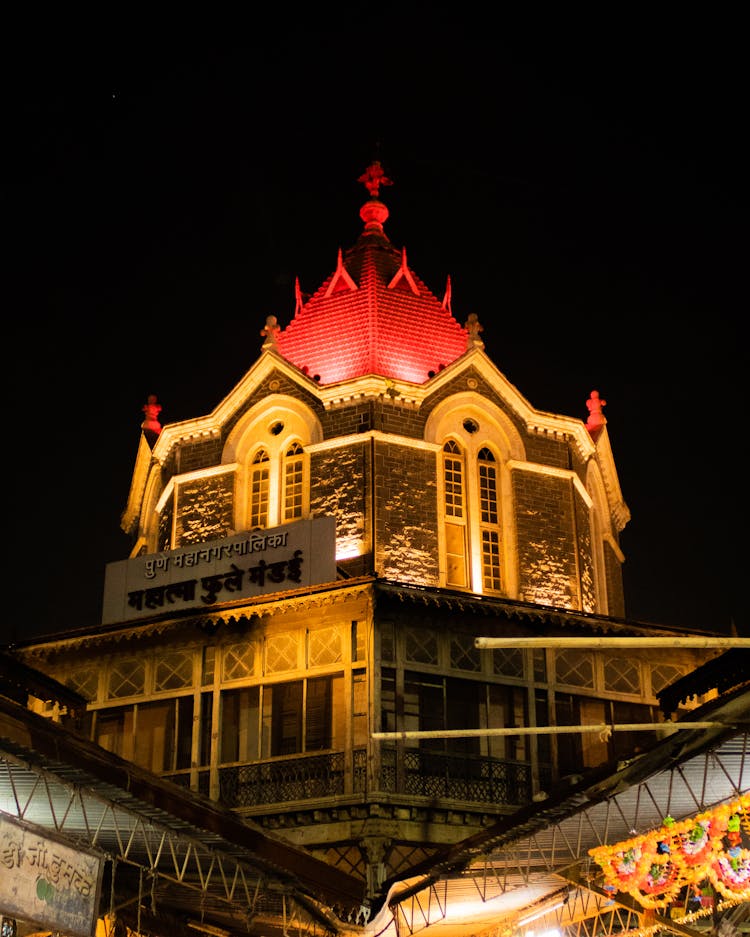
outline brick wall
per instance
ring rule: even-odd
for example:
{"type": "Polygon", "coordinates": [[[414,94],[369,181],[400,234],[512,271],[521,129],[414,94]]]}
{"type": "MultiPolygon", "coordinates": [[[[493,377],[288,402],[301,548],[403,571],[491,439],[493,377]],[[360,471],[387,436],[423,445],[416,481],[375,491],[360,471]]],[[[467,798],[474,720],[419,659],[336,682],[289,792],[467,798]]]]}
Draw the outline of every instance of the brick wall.
{"type": "Polygon", "coordinates": [[[375,444],[376,540],[375,569],[378,575],[398,580],[430,584],[438,584],[437,502],[436,493],[436,461],[434,453],[388,442],[377,440],[375,444]]]}
{"type": "Polygon", "coordinates": [[[233,519],[234,473],[228,473],[184,483],[178,489],[176,522],[175,529],[175,547],[226,537],[233,532],[233,519]]]}
{"type": "Polygon", "coordinates": [[[537,603],[579,609],[580,605],[572,488],[569,479],[529,472],[514,471],[512,476],[514,501],[516,505],[517,540],[519,575],[519,598],[537,603]]]}
{"type": "Polygon", "coordinates": [[[336,534],[341,552],[348,553],[347,545],[352,549],[359,547],[360,552],[369,552],[370,532],[367,520],[367,506],[369,498],[368,472],[369,450],[370,441],[368,436],[359,443],[312,454],[310,468],[311,483],[310,504],[311,513],[315,516],[332,515],[336,517],[336,534]]]}

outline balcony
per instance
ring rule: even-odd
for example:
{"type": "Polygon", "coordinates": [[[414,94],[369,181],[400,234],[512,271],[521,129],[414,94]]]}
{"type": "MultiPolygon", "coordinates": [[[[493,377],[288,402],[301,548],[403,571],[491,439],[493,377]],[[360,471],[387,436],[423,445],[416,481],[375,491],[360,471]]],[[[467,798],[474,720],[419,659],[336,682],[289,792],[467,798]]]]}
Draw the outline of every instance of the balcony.
{"type": "Polygon", "coordinates": [[[367,753],[365,749],[353,750],[350,770],[347,771],[347,753],[339,752],[279,759],[265,762],[226,766],[219,769],[220,800],[229,808],[239,808],[329,798],[350,794],[372,794],[376,792],[433,799],[447,799],[475,804],[516,805],[531,801],[531,764],[483,757],[471,757],[382,746],[380,775],[370,790],[367,781],[367,753]]]}

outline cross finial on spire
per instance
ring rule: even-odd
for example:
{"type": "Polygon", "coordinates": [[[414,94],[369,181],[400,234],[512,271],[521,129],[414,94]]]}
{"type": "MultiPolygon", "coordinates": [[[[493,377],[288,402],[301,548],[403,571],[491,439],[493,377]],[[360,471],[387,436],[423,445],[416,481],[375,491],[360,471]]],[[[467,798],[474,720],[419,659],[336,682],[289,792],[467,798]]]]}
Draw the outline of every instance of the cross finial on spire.
{"type": "Polygon", "coordinates": [[[382,168],[380,161],[374,160],[368,167],[364,174],[359,177],[357,181],[364,184],[372,198],[378,198],[380,185],[392,185],[392,181],[385,174],[382,168]]]}

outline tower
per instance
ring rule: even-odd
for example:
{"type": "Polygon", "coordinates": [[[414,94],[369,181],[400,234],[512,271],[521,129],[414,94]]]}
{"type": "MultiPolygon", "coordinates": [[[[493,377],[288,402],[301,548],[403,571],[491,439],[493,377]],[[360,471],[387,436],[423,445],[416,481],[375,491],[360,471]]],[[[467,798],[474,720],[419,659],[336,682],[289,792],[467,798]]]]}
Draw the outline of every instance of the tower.
{"type": "MultiPolygon", "coordinates": [[[[454,315],[450,279],[439,299],[408,264],[406,249],[393,246],[386,232],[389,212],[379,190],[390,182],[376,162],[360,178],[369,196],[359,210],[363,228],[354,246],[337,254],[331,272],[309,297],[296,284],[294,316],[283,326],[275,315],[256,326],[259,349],[244,377],[208,414],[174,424],[157,420],[168,411],[150,396],[122,522],[133,543],[130,557],[107,566],[101,628],[31,645],[23,656],[88,699],[95,743],[284,839],[361,883],[361,905],[379,914],[393,886],[434,862],[449,867],[445,852],[547,799],[553,790],[653,746],[662,717],[657,694],[708,656],[683,646],[669,655],[595,649],[595,637],[674,637],[673,631],[626,620],[619,535],[628,522],[599,391],[581,399],[589,419],[539,411],[508,381],[486,350],[481,316],[473,310],[454,315]],[[561,731],[576,726],[623,723],[630,728],[607,736],[561,731]],[[483,650],[478,638],[504,639],[507,645],[483,650]]],[[[256,912],[279,925],[279,902],[262,893],[256,912]]],[[[531,887],[522,900],[531,904],[539,894],[531,887]]]]}

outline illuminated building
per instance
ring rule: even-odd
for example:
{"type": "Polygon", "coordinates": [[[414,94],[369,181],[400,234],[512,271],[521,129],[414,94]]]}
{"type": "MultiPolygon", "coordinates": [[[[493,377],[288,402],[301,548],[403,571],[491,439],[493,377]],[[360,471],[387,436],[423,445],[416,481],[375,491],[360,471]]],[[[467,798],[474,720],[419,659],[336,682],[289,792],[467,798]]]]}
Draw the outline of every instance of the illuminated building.
{"type": "MultiPolygon", "coordinates": [[[[136,908],[122,900],[119,916],[130,928],[168,934],[184,904],[189,924],[212,933],[346,930],[396,933],[397,927],[445,929],[453,937],[515,928],[564,907],[581,909],[584,899],[570,900],[577,883],[541,856],[531,868],[496,851],[515,824],[552,827],[577,811],[571,799],[595,778],[602,790],[641,753],[668,746],[676,728],[664,716],[682,716],[713,696],[682,698],[665,714],[658,695],[716,655],[703,636],[626,620],[619,537],[630,516],[619,485],[600,394],[581,397],[587,420],[538,411],[501,373],[485,351],[480,317],[453,315],[450,281],[438,299],[385,234],[388,212],[379,191],[388,181],[376,163],[361,178],[370,196],[360,210],[363,232],[312,296],[297,290],[294,316],[284,328],[273,315],[258,325],[259,356],[233,390],[205,416],[161,426],[161,403],[149,397],[122,526],[134,541],[131,557],[107,568],[102,626],[21,645],[13,653],[87,700],[86,731],[98,746],[162,780],[133,774],[148,796],[203,830],[201,803],[223,837],[239,836],[230,819],[210,814],[207,803],[246,821],[272,859],[242,898],[186,897],[152,866],[148,902],[139,878],[136,908]],[[310,891],[282,884],[292,866],[310,891]],[[314,884],[321,869],[330,868],[329,890],[314,884]],[[430,912],[418,927],[413,898],[430,912]],[[481,856],[492,873],[479,874],[481,856]]],[[[737,794],[736,783],[703,792],[694,812],[737,794]]],[[[133,875],[110,886],[133,896],[133,875]]],[[[96,756],[81,747],[81,764],[96,756]]],[[[622,785],[642,783],[635,771],[622,785]]]]}

